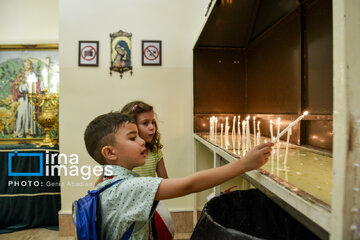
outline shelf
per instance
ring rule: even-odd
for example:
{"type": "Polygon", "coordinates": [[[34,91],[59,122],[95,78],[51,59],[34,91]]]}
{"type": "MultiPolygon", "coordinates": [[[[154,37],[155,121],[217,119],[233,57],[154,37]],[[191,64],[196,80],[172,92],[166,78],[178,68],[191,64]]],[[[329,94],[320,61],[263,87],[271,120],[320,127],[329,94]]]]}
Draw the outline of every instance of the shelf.
{"type": "MultiPolygon", "coordinates": [[[[270,197],[270,198],[316,234],[323,239],[328,238],[328,233],[330,229],[330,222],[331,208],[329,202],[326,204],[326,198],[321,200],[318,198],[284,180],[282,175],[271,171],[272,166],[269,159],[269,164],[264,165],[262,169],[250,171],[243,174],[242,177],[270,197]]],[[[239,149],[233,148],[233,146],[237,144],[229,145],[227,149],[223,148],[220,142],[209,141],[209,134],[194,133],[194,138],[224,160],[228,162],[233,162],[240,158],[239,149]]],[[[307,151],[312,157],[314,156],[330,158],[328,153],[317,152],[310,149],[298,148],[294,145],[291,145],[292,151],[307,151]]],[[[331,191],[331,182],[330,184],[327,191],[331,191]]],[[[331,175],[331,170],[329,174],[331,175]]]]}

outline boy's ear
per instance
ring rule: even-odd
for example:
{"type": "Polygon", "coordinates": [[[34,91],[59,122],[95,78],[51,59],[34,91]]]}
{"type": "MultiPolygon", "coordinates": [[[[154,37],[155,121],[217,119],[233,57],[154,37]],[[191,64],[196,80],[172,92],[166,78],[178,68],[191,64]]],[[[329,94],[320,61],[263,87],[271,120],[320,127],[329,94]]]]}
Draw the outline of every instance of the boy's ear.
{"type": "Polygon", "coordinates": [[[117,158],[115,154],[114,155],[113,147],[108,145],[106,146],[105,146],[101,149],[101,153],[105,159],[111,161],[115,161],[117,158]]]}

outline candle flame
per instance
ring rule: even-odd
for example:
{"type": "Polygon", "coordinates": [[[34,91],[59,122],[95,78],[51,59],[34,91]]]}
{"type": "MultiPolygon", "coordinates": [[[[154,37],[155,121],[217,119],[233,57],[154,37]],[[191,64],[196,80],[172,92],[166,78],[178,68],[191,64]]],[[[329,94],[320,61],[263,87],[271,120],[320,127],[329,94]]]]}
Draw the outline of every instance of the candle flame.
{"type": "Polygon", "coordinates": [[[257,118],[254,116],[253,119],[254,120],[257,118]]]}
{"type": "Polygon", "coordinates": [[[281,117],[277,118],[277,121],[280,122],[280,118],[281,117]]]}
{"type": "Polygon", "coordinates": [[[308,113],[310,112],[306,111],[302,114],[305,116],[309,114],[308,113]]]}
{"type": "Polygon", "coordinates": [[[260,121],[258,121],[258,124],[260,124],[260,121]]]}
{"type": "Polygon", "coordinates": [[[265,140],[265,143],[267,143],[267,140],[265,140]]]}
{"type": "Polygon", "coordinates": [[[271,125],[273,123],[271,119],[270,122],[271,125]]]}
{"type": "Polygon", "coordinates": [[[247,120],[251,119],[250,118],[250,115],[248,115],[246,119],[247,120]]]}

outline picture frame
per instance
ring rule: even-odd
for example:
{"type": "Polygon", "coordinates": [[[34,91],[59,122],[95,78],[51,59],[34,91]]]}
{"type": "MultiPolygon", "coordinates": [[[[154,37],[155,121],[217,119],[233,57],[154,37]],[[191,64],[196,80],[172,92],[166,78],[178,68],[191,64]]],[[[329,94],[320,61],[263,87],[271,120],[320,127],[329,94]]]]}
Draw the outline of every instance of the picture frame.
{"type": "Polygon", "coordinates": [[[132,58],[132,33],[119,30],[118,32],[110,33],[110,77],[113,71],[115,72],[119,72],[121,79],[126,71],[130,71],[130,75],[134,74],[133,73],[132,58]]]}
{"type": "MultiPolygon", "coordinates": [[[[59,61],[58,44],[29,44],[25,45],[0,45],[0,87],[2,90],[0,92],[0,144],[12,145],[13,144],[37,144],[42,142],[45,134],[44,130],[38,122],[39,112],[42,109],[34,106],[33,115],[23,111],[33,105],[31,105],[27,92],[31,91],[36,94],[43,95],[46,88],[50,95],[58,95],[59,91],[59,61]],[[20,126],[23,121],[31,123],[31,127],[20,126]],[[33,89],[29,88],[29,74],[31,78],[33,89]]],[[[50,132],[51,137],[58,140],[58,119],[56,116],[56,122],[54,127],[50,132]]],[[[57,115],[59,109],[55,108],[51,110],[57,115]]],[[[54,100],[58,104],[58,99],[54,100]]]]}
{"type": "Polygon", "coordinates": [[[79,48],[78,65],[81,66],[88,66],[97,67],[99,63],[99,41],[88,41],[83,40],[79,41],[79,48]]]}
{"type": "Polygon", "coordinates": [[[144,66],[148,65],[153,66],[161,66],[162,64],[162,51],[161,46],[162,48],[162,41],[158,40],[142,40],[142,65],[144,66]]]}

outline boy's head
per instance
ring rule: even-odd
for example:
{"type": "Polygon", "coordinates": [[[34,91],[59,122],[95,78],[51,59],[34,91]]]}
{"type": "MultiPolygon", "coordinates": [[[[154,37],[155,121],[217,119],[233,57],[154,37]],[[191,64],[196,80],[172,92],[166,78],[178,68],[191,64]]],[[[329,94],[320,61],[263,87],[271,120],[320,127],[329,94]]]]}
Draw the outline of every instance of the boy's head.
{"type": "Polygon", "coordinates": [[[85,131],[84,135],[84,139],[87,151],[92,158],[96,160],[99,164],[104,165],[108,162],[103,152],[103,148],[107,146],[114,146],[116,142],[115,136],[119,129],[124,128],[127,124],[132,123],[136,123],[129,116],[119,113],[113,112],[109,112],[111,113],[104,114],[97,117],[89,123],[85,131]]]}

